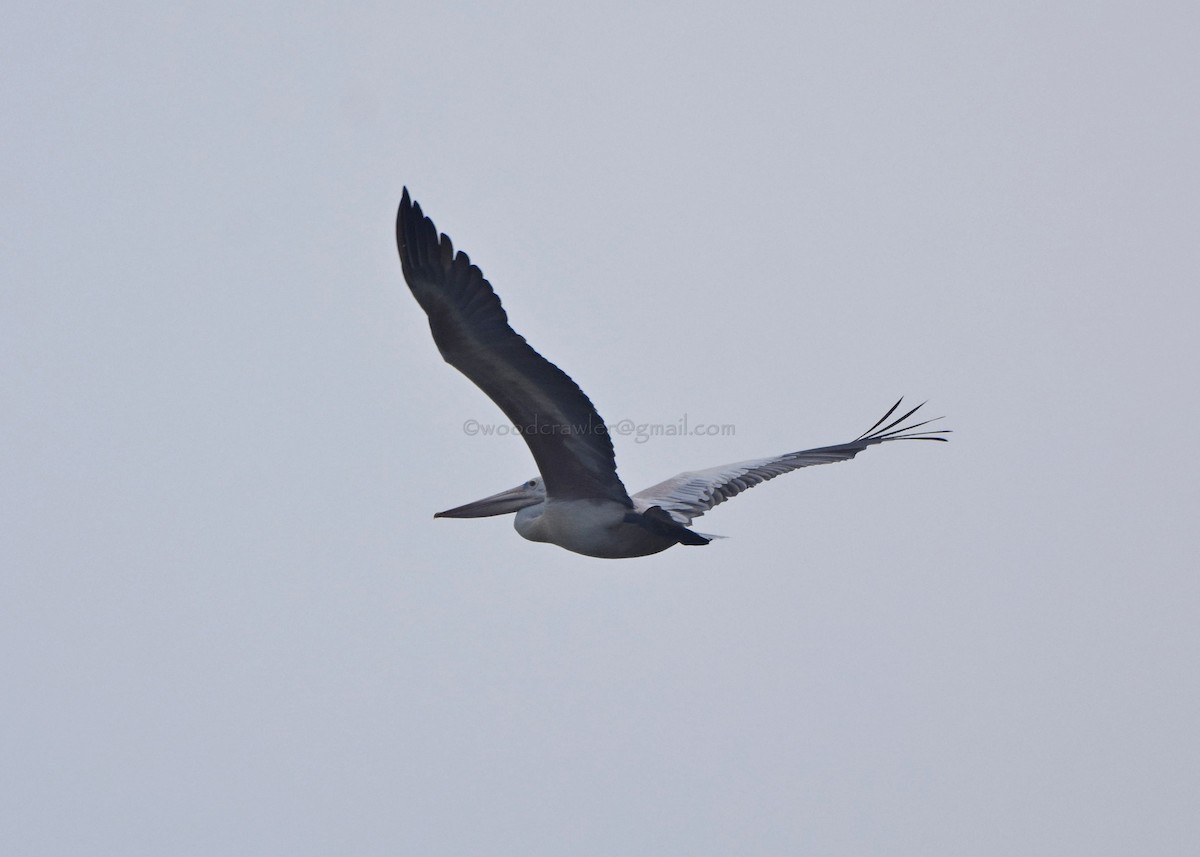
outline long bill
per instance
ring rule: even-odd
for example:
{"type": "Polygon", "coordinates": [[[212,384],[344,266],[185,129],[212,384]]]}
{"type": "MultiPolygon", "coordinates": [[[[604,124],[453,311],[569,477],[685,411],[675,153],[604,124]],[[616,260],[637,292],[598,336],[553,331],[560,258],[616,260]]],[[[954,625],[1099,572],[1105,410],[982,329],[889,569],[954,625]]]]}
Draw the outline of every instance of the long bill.
{"type": "Polygon", "coordinates": [[[434,518],[472,518],[493,516],[517,512],[521,509],[543,501],[543,496],[523,484],[516,487],[476,501],[435,514],[434,518]]]}

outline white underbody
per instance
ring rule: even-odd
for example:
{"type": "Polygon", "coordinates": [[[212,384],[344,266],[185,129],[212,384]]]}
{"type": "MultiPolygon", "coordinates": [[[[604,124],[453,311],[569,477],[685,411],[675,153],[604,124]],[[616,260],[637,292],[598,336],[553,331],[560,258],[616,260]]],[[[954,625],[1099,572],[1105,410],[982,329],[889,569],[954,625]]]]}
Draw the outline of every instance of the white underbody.
{"type": "Polygon", "coordinates": [[[607,500],[550,500],[543,504],[527,507],[517,512],[513,526],[521,536],[531,541],[552,543],[576,553],[601,558],[630,558],[658,553],[672,546],[677,541],[654,533],[635,523],[627,523],[624,517],[633,510],[622,504],[607,500]]]}

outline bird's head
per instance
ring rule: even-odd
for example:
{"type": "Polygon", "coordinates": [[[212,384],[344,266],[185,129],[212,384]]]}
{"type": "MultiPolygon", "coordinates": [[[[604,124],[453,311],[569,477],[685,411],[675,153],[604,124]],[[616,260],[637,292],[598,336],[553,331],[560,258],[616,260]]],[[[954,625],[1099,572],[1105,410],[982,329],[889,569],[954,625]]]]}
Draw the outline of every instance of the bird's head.
{"type": "Polygon", "coordinates": [[[538,476],[530,479],[513,488],[479,500],[435,514],[434,518],[470,518],[491,516],[514,513],[524,508],[545,502],[546,495],[542,478],[538,476]]]}

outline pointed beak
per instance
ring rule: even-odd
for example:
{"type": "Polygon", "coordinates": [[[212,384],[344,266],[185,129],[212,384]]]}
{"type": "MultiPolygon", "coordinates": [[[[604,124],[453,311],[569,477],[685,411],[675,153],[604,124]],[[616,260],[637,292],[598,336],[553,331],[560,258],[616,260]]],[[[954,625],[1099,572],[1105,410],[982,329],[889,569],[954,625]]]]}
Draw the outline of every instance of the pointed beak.
{"type": "Polygon", "coordinates": [[[480,500],[434,514],[434,518],[472,518],[492,516],[513,513],[523,508],[542,502],[542,498],[532,490],[522,485],[480,500]]]}

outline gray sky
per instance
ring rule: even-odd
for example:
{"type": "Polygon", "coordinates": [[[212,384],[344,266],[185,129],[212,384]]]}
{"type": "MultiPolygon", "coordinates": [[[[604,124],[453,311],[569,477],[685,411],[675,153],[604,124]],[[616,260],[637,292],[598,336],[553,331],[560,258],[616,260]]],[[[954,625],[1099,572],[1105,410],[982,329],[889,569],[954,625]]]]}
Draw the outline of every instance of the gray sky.
{"type": "Polygon", "coordinates": [[[566,5],[361,4],[352,12],[114,4],[27,7],[7,15],[0,58],[2,102],[0,336],[0,665],[3,671],[0,851],[26,855],[1062,855],[1196,854],[1200,847],[1200,654],[1196,456],[1200,79],[1196,12],[1186,3],[946,4],[566,5]],[[952,444],[898,444],[758,487],[697,522],[729,540],[639,560],[601,562],[519,539],[507,519],[433,522],[431,513],[513,485],[535,471],[519,440],[464,435],[465,420],[497,421],[497,409],[438,357],[422,314],[402,283],[391,229],[403,184],[497,286],[515,327],[583,386],[608,421],[732,423],[732,436],[616,441],[622,476],[634,491],[680,471],[850,439],[903,393],[948,416],[952,444]]]}

